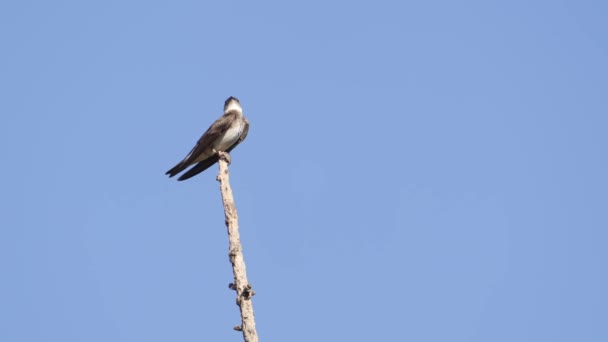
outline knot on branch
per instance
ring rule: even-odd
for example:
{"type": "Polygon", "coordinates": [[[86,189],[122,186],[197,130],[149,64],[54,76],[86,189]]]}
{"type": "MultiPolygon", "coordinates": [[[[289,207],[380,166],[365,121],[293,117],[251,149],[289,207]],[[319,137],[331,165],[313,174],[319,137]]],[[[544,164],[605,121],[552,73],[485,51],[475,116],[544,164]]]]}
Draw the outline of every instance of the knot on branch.
{"type": "Polygon", "coordinates": [[[241,246],[235,246],[229,250],[229,257],[231,261],[235,258],[242,252],[242,248],[239,247],[241,246]]]}
{"type": "MultiPolygon", "coordinates": [[[[240,299],[241,298],[248,300],[256,294],[254,290],[252,288],[251,284],[247,284],[247,286],[245,287],[240,295],[240,298],[238,298],[237,299],[237,304],[240,304],[240,299]]],[[[238,291],[237,286],[233,283],[229,283],[228,288],[234,291],[238,291]]]]}
{"type": "Polygon", "coordinates": [[[243,291],[242,290],[241,296],[244,298],[242,299],[248,300],[255,295],[255,291],[252,290],[252,286],[249,284],[247,284],[247,285],[243,291]]]}
{"type": "Polygon", "coordinates": [[[232,328],[236,331],[241,331],[243,330],[242,327],[243,326],[235,326],[232,328]]]}

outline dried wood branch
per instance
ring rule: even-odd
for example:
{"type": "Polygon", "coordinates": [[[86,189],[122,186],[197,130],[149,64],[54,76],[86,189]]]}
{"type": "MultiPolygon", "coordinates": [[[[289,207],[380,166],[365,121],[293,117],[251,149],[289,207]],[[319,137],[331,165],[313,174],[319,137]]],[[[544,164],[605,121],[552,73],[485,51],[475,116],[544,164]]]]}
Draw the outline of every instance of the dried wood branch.
{"type": "Polygon", "coordinates": [[[255,293],[252,289],[247,279],[246,270],[242,249],[238,227],[238,217],[230,184],[228,166],[230,162],[230,154],[223,152],[219,152],[219,173],[216,179],[219,181],[225,215],[225,221],[227,228],[229,240],[229,257],[233,268],[234,282],[229,287],[235,291],[237,295],[236,302],[240,309],[242,325],[235,327],[235,330],[242,331],[245,342],[258,342],[258,338],[255,325],[254,314],[251,298],[255,293]]]}

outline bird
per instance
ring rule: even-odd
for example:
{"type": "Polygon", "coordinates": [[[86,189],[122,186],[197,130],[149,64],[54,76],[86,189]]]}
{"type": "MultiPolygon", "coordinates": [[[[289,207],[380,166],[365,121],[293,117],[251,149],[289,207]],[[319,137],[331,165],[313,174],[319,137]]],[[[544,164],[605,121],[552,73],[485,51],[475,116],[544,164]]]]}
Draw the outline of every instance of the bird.
{"type": "Polygon", "coordinates": [[[230,152],[246,138],[249,128],[249,121],[244,117],[242,107],[239,101],[236,97],[231,96],[224,102],[224,114],[211,125],[200,138],[196,144],[186,157],[165,173],[171,177],[180,173],[192,165],[197,164],[178,178],[178,181],[186,180],[204,171],[214,164],[219,160],[219,156],[218,152],[230,152]]]}

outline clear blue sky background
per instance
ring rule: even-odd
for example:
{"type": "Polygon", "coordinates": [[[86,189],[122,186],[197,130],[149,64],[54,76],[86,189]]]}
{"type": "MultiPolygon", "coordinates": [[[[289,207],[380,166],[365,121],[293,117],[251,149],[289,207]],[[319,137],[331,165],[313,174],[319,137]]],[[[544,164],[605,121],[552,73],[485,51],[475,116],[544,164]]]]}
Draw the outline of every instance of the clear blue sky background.
{"type": "Polygon", "coordinates": [[[240,334],[231,330],[239,321],[233,293],[227,287],[232,277],[227,255],[227,241],[215,167],[185,183],[166,178],[163,173],[183,157],[220,113],[226,96],[238,96],[252,125],[247,140],[233,152],[231,172],[250,280],[258,294],[253,298],[261,341],[552,341],[608,341],[607,247],[608,173],[608,4],[604,1],[300,1],[13,1],[0,4],[0,151],[2,156],[0,203],[0,341],[101,341],[241,341],[240,334]]]}

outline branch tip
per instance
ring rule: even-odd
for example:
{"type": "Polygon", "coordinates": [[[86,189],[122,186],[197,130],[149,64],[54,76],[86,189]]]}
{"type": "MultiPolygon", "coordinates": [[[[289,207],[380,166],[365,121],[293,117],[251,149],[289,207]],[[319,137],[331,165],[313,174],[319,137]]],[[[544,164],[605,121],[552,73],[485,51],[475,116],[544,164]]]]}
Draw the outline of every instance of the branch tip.
{"type": "Polygon", "coordinates": [[[219,159],[224,161],[228,163],[226,164],[231,164],[231,158],[230,154],[226,152],[220,152],[222,151],[218,152],[217,151],[219,159]]]}

